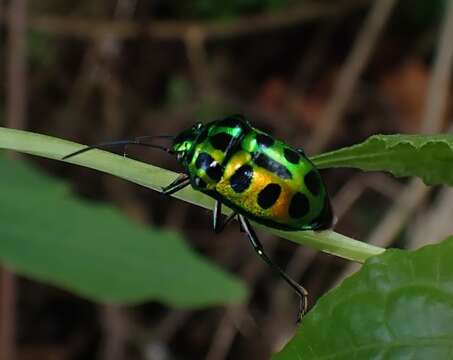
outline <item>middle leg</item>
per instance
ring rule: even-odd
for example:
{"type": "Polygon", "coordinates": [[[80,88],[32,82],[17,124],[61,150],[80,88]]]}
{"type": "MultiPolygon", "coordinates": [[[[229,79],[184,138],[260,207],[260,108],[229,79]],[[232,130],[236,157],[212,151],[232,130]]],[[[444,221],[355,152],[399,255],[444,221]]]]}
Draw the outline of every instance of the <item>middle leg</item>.
{"type": "Polygon", "coordinates": [[[246,233],[254,249],[261,258],[280,276],[289,284],[300,297],[299,310],[297,321],[299,322],[302,318],[305,313],[306,313],[308,304],[307,303],[308,292],[304,287],[299,284],[288,275],[265,254],[264,249],[255,232],[251,226],[247,218],[246,219],[243,215],[239,215],[239,221],[242,227],[246,233]]]}
{"type": "Polygon", "coordinates": [[[225,227],[232,221],[237,214],[233,211],[223,222],[222,218],[222,214],[221,209],[222,205],[221,201],[217,200],[216,200],[213,211],[213,228],[214,232],[218,234],[218,233],[222,232],[225,227]]]}

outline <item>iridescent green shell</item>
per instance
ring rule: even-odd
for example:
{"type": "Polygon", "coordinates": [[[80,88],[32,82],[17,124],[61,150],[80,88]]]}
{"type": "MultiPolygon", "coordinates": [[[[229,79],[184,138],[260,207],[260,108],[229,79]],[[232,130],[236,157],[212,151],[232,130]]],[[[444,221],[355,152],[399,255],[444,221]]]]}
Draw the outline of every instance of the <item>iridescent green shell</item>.
{"type": "Polygon", "coordinates": [[[317,169],[301,150],[292,147],[251,126],[242,116],[237,115],[203,125],[197,124],[177,137],[173,145],[173,149],[189,175],[193,187],[220,201],[237,212],[259,223],[276,228],[287,230],[319,230],[331,228],[333,218],[331,206],[325,186],[317,169]]]}

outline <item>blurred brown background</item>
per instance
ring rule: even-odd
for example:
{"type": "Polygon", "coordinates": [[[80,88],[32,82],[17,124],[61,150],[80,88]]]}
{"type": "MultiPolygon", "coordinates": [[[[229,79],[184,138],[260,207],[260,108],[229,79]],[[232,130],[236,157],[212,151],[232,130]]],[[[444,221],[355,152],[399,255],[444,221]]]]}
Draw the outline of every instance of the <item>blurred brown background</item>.
{"type": "MultiPolygon", "coordinates": [[[[169,1],[161,0],[29,1],[0,1],[1,39],[0,125],[24,129],[89,144],[144,135],[175,134],[197,121],[208,121],[235,113],[244,113],[254,125],[312,154],[359,142],[375,133],[431,133],[447,131],[451,108],[450,79],[453,30],[453,1],[365,0],[318,1],[299,0],[169,1]]],[[[17,277],[4,269],[1,278],[0,356],[7,360],[44,359],[210,359],[266,359],[292,336],[297,298],[255,255],[244,237],[234,225],[218,236],[212,234],[210,213],[171,198],[163,204],[154,192],[92,170],[41,159],[33,160],[47,172],[68,180],[81,196],[112,203],[137,221],[176,229],[185,235],[191,246],[245,280],[254,293],[249,303],[241,306],[192,311],[171,309],[156,303],[127,308],[97,305],[62,290],[17,277]]],[[[415,180],[397,180],[384,174],[342,170],[322,171],[339,220],[335,231],[382,246],[417,247],[427,242],[438,240],[450,224],[435,222],[441,212],[451,211],[446,204],[452,195],[443,189],[428,189],[415,180]],[[429,226],[437,233],[425,236],[429,226]]],[[[270,255],[310,291],[310,304],[354,269],[346,261],[259,233],[270,255]]],[[[128,155],[178,172],[177,163],[159,152],[130,149],[128,155]]]]}

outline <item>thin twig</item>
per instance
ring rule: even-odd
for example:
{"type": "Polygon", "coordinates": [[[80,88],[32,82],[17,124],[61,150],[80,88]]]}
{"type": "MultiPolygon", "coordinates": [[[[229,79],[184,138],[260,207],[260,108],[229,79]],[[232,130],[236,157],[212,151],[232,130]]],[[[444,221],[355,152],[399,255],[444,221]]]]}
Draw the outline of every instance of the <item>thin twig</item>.
{"type": "Polygon", "coordinates": [[[118,38],[129,38],[141,36],[147,36],[164,40],[178,40],[183,39],[189,28],[199,27],[200,31],[205,34],[207,38],[212,40],[229,38],[271,30],[278,28],[287,27],[309,21],[325,18],[368,5],[370,0],[347,0],[332,3],[334,4],[313,2],[293,7],[283,11],[243,17],[228,22],[218,21],[200,23],[187,21],[155,21],[147,25],[142,25],[129,21],[105,21],[89,20],[85,18],[66,17],[46,15],[35,15],[29,18],[29,26],[33,29],[55,34],[84,38],[103,37],[108,33],[118,38]]]}
{"type": "Polygon", "coordinates": [[[436,201],[428,211],[423,212],[420,216],[424,216],[422,220],[414,224],[414,230],[411,232],[410,241],[407,248],[416,249],[427,244],[434,243],[442,240],[453,233],[453,224],[451,220],[453,212],[453,189],[449,187],[444,187],[437,195],[436,201]]]}
{"type": "MultiPolygon", "coordinates": [[[[7,126],[12,128],[23,129],[25,125],[26,93],[26,65],[25,42],[26,12],[26,0],[13,0],[10,5],[10,10],[11,16],[8,28],[8,53],[7,74],[8,82],[7,105],[7,126]]],[[[16,278],[14,274],[5,268],[0,269],[1,294],[0,303],[0,359],[9,360],[14,360],[16,356],[16,312],[17,290],[16,278]]]]}
{"type": "MultiPolygon", "coordinates": [[[[367,243],[373,244],[378,246],[387,247],[391,245],[395,237],[401,230],[419,205],[426,197],[429,193],[431,188],[424,185],[420,179],[416,178],[411,180],[410,182],[396,199],[394,204],[391,209],[387,212],[385,216],[376,227],[368,238],[367,243]]],[[[360,265],[356,263],[350,263],[339,275],[337,280],[333,285],[335,286],[344,279],[360,268],[360,265]]]]}
{"type": "Polygon", "coordinates": [[[361,196],[366,189],[370,189],[390,199],[394,199],[402,191],[402,185],[394,179],[382,173],[363,173],[354,177],[343,186],[336,194],[333,203],[335,210],[335,214],[338,219],[341,219],[361,196]]]}
{"type": "Polygon", "coordinates": [[[352,50],[340,74],[331,99],[327,105],[325,110],[313,136],[307,147],[310,153],[317,153],[324,148],[331,137],[338,127],[348,103],[359,79],[365,67],[368,62],[373,49],[396,2],[396,0],[376,0],[356,40],[352,50]]]}
{"type": "Polygon", "coordinates": [[[369,243],[384,247],[391,245],[393,239],[401,229],[427,194],[429,193],[430,187],[424,185],[422,181],[418,178],[412,180],[404,189],[397,198],[392,208],[388,212],[377,228],[373,231],[369,237],[369,243]]]}
{"type": "Polygon", "coordinates": [[[188,28],[184,41],[187,56],[196,84],[199,97],[197,98],[205,98],[212,95],[211,93],[213,89],[211,78],[209,75],[209,63],[208,63],[205,45],[206,41],[205,33],[198,27],[188,28]]]}
{"type": "Polygon", "coordinates": [[[7,74],[8,80],[7,115],[8,126],[19,129],[23,129],[25,124],[26,95],[25,80],[26,69],[25,44],[25,22],[26,0],[12,0],[10,7],[11,16],[9,26],[8,47],[9,45],[8,54],[7,74]]]}
{"type": "Polygon", "coordinates": [[[120,360],[126,357],[125,349],[127,340],[130,332],[129,329],[129,323],[127,317],[119,307],[112,305],[102,305],[100,309],[101,321],[103,329],[103,339],[101,347],[101,354],[100,359],[113,360],[120,360]]]}
{"type": "Polygon", "coordinates": [[[242,318],[246,312],[245,305],[238,308],[231,306],[226,309],[226,310],[223,316],[219,322],[207,355],[205,360],[217,360],[224,359],[228,353],[233,343],[235,337],[237,333],[237,329],[233,320],[233,317],[237,317],[242,318]]]}
{"type": "Polygon", "coordinates": [[[16,330],[15,326],[16,322],[16,280],[14,274],[5,268],[0,268],[0,350],[0,360],[14,360],[16,351],[15,346],[15,338],[16,330]]]}
{"type": "MultiPolygon", "coordinates": [[[[214,335],[206,359],[209,360],[222,360],[227,356],[232,345],[234,339],[238,331],[243,325],[246,322],[248,313],[246,304],[239,307],[231,305],[227,307],[214,335]],[[234,323],[232,320],[234,318],[234,323]]],[[[257,258],[253,263],[249,263],[243,266],[241,273],[249,273],[249,287],[253,288],[257,281],[259,275],[263,269],[268,269],[257,258]]],[[[276,245],[276,238],[268,234],[267,234],[262,237],[263,243],[266,244],[266,252],[271,255],[276,245]]]]}
{"type": "Polygon", "coordinates": [[[447,11],[434,64],[431,80],[429,86],[422,130],[425,133],[435,133],[441,130],[444,117],[447,105],[447,101],[452,71],[453,53],[453,1],[450,0],[447,5],[447,11]]]}
{"type": "MultiPolygon", "coordinates": [[[[153,336],[155,338],[157,337],[160,342],[168,344],[174,336],[189,319],[193,312],[189,310],[175,310],[171,312],[152,330],[153,336]],[[158,334],[158,336],[155,335],[158,334]]],[[[149,334],[145,339],[149,342],[151,337],[149,334]]]]}

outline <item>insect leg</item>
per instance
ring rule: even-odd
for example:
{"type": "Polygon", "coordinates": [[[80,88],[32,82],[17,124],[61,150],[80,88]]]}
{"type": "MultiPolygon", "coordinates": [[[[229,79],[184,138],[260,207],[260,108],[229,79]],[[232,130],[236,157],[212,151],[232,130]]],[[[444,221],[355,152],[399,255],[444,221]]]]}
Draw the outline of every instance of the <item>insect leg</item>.
{"type": "Polygon", "coordinates": [[[296,151],[301,155],[305,157],[308,156],[304,153],[306,152],[301,148],[296,149],[296,151]]]}
{"type": "Polygon", "coordinates": [[[239,215],[239,221],[246,233],[254,249],[261,258],[278,274],[289,284],[300,297],[300,305],[297,319],[298,323],[306,312],[307,308],[307,298],[308,294],[307,290],[295,281],[284,272],[278,265],[274,264],[268,256],[264,253],[264,249],[255,232],[251,226],[247,218],[246,219],[243,215],[239,215]]]}
{"type": "Polygon", "coordinates": [[[217,200],[216,200],[213,211],[213,228],[214,232],[218,234],[218,233],[222,232],[225,227],[232,221],[237,214],[237,213],[233,212],[227,217],[225,221],[222,221],[222,214],[221,209],[222,205],[221,201],[217,200]]]}
{"type": "Polygon", "coordinates": [[[161,190],[162,194],[166,195],[170,195],[182,189],[190,184],[190,178],[185,174],[180,174],[172,183],[165,187],[161,190]]]}

